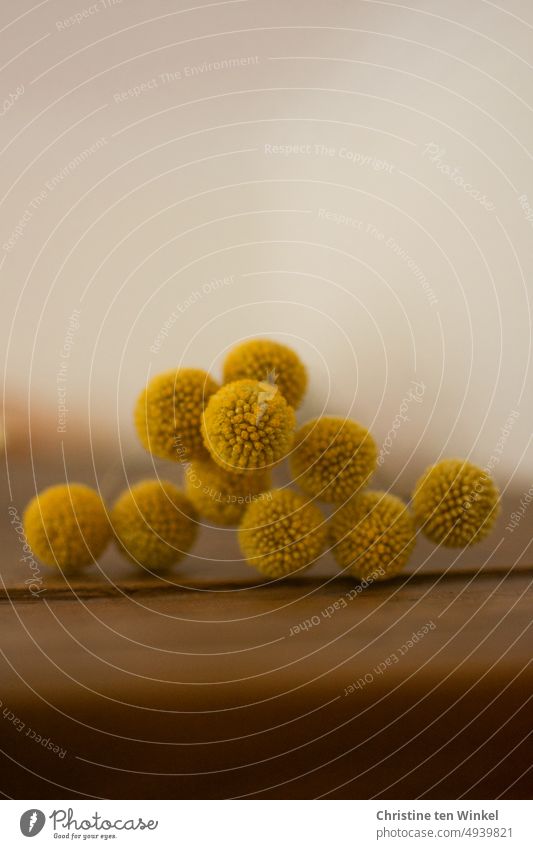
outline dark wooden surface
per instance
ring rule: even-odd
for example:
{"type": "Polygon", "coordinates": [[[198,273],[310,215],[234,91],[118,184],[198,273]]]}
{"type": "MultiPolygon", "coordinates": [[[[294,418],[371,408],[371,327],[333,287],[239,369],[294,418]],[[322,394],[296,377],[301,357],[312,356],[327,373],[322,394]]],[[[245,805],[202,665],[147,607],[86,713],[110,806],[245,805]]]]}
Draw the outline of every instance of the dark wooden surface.
{"type": "Polygon", "coordinates": [[[2,707],[2,792],[13,797],[313,797],[468,798],[519,797],[531,795],[531,569],[415,575],[366,589],[350,601],[351,581],[307,577],[266,587],[244,581],[203,580],[182,588],[132,580],[112,586],[96,580],[77,581],[72,589],[51,580],[38,600],[31,600],[24,588],[6,590],[0,603],[2,707]],[[62,749],[63,757],[37,743],[28,727],[62,749]],[[401,654],[412,634],[433,623],[427,634],[401,654]],[[291,637],[293,627],[316,616],[320,622],[291,637]],[[345,696],[350,684],[366,676],[366,685],[345,696]],[[341,598],[347,601],[329,616],[323,612],[341,598]]]}
{"type": "MultiPolygon", "coordinates": [[[[348,602],[355,583],[337,576],[329,554],[301,578],[264,586],[241,560],[234,531],[204,528],[190,557],[165,579],[140,580],[137,572],[111,548],[94,569],[66,584],[40,566],[40,597],[33,599],[25,582],[32,575],[7,509],[12,506],[20,513],[35,490],[65,477],[61,457],[10,465],[0,518],[0,765],[0,792],[16,798],[110,797],[115,798],[339,797],[436,798],[530,797],[532,789],[531,768],[531,539],[529,515],[512,534],[504,529],[522,490],[507,495],[497,529],[488,541],[466,552],[439,550],[420,540],[405,578],[370,587],[348,602]],[[401,656],[402,646],[429,622],[436,626],[401,656]],[[291,637],[291,628],[315,616],[320,623],[291,637]],[[367,675],[365,686],[345,696],[346,687],[367,675]],[[339,602],[329,617],[322,612],[339,602]]],[[[82,448],[68,455],[68,478],[98,485],[109,500],[126,484],[112,458],[105,456],[93,481],[89,453],[82,448]]],[[[129,481],[148,473],[146,457],[138,467],[128,459],[129,481]]],[[[175,467],[158,471],[173,480],[175,467]]]]}

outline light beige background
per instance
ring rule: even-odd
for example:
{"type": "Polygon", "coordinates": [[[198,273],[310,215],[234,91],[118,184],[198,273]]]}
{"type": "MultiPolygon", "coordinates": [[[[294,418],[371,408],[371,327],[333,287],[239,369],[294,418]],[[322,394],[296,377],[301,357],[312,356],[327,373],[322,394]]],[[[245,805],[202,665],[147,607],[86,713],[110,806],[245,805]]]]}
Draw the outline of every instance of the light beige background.
{"type": "Polygon", "coordinates": [[[237,0],[233,2],[24,2],[3,2],[0,13],[1,62],[0,173],[1,346],[8,391],[56,409],[65,338],[69,344],[64,382],[70,423],[88,417],[96,433],[105,430],[118,449],[136,452],[130,409],[147,376],[181,362],[218,371],[225,352],[237,339],[264,333],[295,346],[311,371],[310,391],[300,419],[322,412],[351,415],[370,427],[381,445],[415,380],[425,386],[420,404],[411,400],[381,473],[381,482],[405,493],[424,466],[441,456],[467,456],[485,466],[500,442],[494,473],[500,485],[519,496],[531,486],[533,393],[531,375],[532,228],[519,199],[525,194],[533,207],[532,137],[533,7],[527,2],[328,2],[237,0]],[[443,172],[440,161],[487,200],[484,205],[443,172]],[[501,430],[514,410],[513,426],[501,443],[501,430]],[[439,161],[430,161],[429,144],[441,149],[439,161]],[[434,299],[423,288],[415,270],[424,274],[434,299]],[[73,311],[79,311],[79,328],[70,331],[73,311]],[[50,189],[50,181],[66,168],[70,171],[50,189]],[[299,146],[295,153],[273,146],[299,146]],[[393,238],[404,256],[390,249],[393,238]]]}

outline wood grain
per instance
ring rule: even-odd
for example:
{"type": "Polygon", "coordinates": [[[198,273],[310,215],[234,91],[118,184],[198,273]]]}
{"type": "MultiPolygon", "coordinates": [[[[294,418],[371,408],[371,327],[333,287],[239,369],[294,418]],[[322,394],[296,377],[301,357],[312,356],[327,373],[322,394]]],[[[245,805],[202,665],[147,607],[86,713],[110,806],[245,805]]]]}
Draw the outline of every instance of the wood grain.
{"type": "Polygon", "coordinates": [[[354,582],[311,577],[264,586],[248,581],[199,580],[188,586],[162,586],[156,582],[122,581],[113,586],[93,581],[78,582],[71,588],[49,583],[38,601],[20,587],[4,592],[0,606],[2,710],[7,711],[0,724],[3,765],[2,790],[12,796],[55,798],[77,796],[150,798],[302,797],[481,798],[529,796],[531,791],[531,589],[532,569],[413,575],[354,594],[354,582]],[[55,754],[25,734],[28,727],[57,744],[64,755],[55,754]],[[306,621],[316,623],[296,633],[293,628],[306,621]],[[25,725],[18,732],[11,712],[25,725]],[[345,694],[358,679],[365,683],[345,694]],[[413,633],[427,631],[414,642],[413,633]]]}

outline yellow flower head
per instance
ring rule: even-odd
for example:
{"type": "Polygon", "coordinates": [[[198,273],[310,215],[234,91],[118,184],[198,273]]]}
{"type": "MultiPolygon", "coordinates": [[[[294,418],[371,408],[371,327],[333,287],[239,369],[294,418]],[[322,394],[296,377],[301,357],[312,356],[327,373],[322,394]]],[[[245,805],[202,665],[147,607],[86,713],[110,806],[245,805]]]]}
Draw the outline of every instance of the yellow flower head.
{"type": "Polygon", "coordinates": [[[379,491],[367,491],[357,495],[335,513],[330,524],[330,536],[333,547],[333,553],[340,566],[361,581],[384,581],[397,575],[407,563],[415,544],[416,536],[414,523],[404,503],[398,497],[379,491]]]}
{"type": "Polygon", "coordinates": [[[269,384],[251,380],[241,380],[226,385],[210,398],[205,410],[202,423],[202,431],[205,444],[215,462],[230,471],[265,470],[283,459],[291,447],[295,424],[295,413],[280,393],[269,384]]]}
{"type": "Polygon", "coordinates": [[[322,501],[333,503],[343,503],[367,483],[376,468],[377,460],[377,451],[375,442],[368,430],[353,420],[327,416],[306,422],[296,433],[294,449],[290,459],[291,471],[294,479],[307,494],[322,501]]]}
{"type": "Polygon", "coordinates": [[[416,484],[413,496],[413,509],[416,521],[426,536],[435,543],[453,547],[461,547],[477,543],[487,536],[493,527],[499,511],[499,493],[493,481],[486,472],[466,460],[452,459],[445,459],[427,469],[416,484]]]}
{"type": "Polygon", "coordinates": [[[246,511],[238,533],[241,548],[248,563],[270,578],[282,577],[309,568],[322,553],[327,536],[325,521],[319,509],[300,495],[288,490],[273,490],[265,496],[251,504],[246,511]]]}
{"type": "Polygon", "coordinates": [[[271,478],[269,471],[261,471],[245,473],[228,472],[210,460],[193,462],[186,470],[186,492],[199,514],[214,523],[227,526],[238,525],[245,510],[262,493],[270,488],[271,478]]]}
{"type": "Polygon", "coordinates": [[[35,555],[45,564],[58,567],[64,571],[74,570],[94,562],[104,550],[111,536],[111,529],[103,501],[96,491],[82,484],[68,484],[49,487],[32,499],[25,510],[23,520],[26,538],[35,555]]]}
{"type": "Polygon", "coordinates": [[[170,482],[157,480],[145,480],[123,492],[114,505],[111,514],[113,528],[118,546],[131,561],[149,570],[156,571],[165,571],[185,557],[193,545],[197,535],[196,514],[193,506],[187,497],[170,482]]]}
{"type": "Polygon", "coordinates": [[[218,384],[202,369],[182,368],[165,372],[154,377],[140,395],[135,406],[134,417],[135,425],[139,438],[146,450],[159,457],[184,463],[206,456],[201,435],[201,418],[205,405],[210,397],[219,389],[218,384]]]}
{"type": "Polygon", "coordinates": [[[276,385],[290,406],[297,408],[302,401],[307,385],[307,374],[304,366],[294,351],[284,345],[265,339],[254,339],[238,345],[229,352],[223,366],[223,375],[224,383],[232,382],[246,378],[261,381],[266,381],[276,385]]]}

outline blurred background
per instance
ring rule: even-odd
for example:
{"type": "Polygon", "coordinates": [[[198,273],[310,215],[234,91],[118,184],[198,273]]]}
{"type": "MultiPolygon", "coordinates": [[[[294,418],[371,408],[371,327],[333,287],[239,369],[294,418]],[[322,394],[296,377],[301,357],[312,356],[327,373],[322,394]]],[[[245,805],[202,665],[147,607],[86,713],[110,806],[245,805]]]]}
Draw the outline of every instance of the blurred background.
{"type": "MultiPolygon", "coordinates": [[[[412,569],[531,563],[532,422],[531,335],[533,192],[532,7],[526,0],[398,3],[373,0],[322,2],[249,0],[203,3],[128,0],[5,2],[1,9],[0,208],[1,349],[6,457],[2,538],[10,555],[1,569],[6,582],[19,580],[18,541],[6,514],[9,503],[21,513],[27,500],[44,485],[75,478],[97,487],[112,500],[124,485],[154,471],[178,480],[181,470],[152,460],[135,441],[131,411],[138,393],[152,374],[180,364],[203,367],[218,378],[227,348],[251,336],[269,336],[295,348],[309,369],[310,387],[298,421],[325,413],[352,416],[371,429],[382,452],[378,484],[405,497],[424,468],[441,457],[467,457],[493,474],[505,497],[496,533],[480,546],[459,554],[419,544],[412,569]]],[[[204,575],[222,567],[209,565],[224,532],[231,574],[247,575],[231,532],[206,530],[186,567],[204,575]]],[[[108,554],[99,568],[112,579],[130,569],[108,554]]],[[[327,557],[318,569],[333,569],[327,557]]]]}

